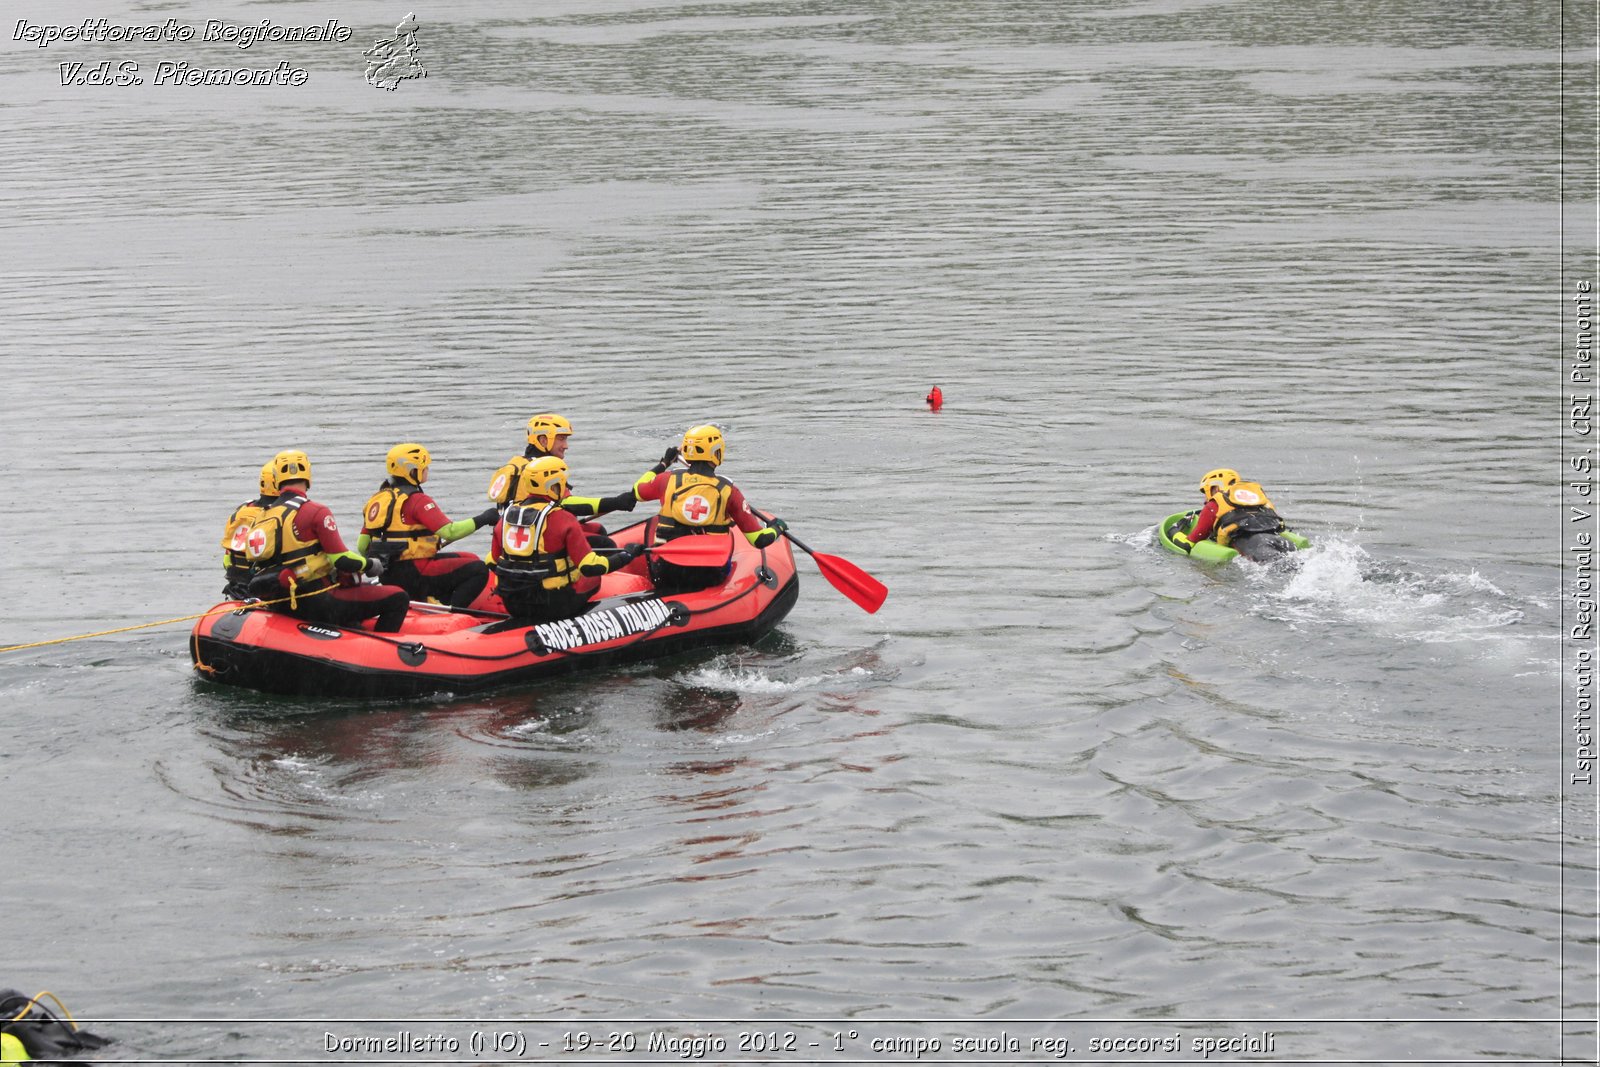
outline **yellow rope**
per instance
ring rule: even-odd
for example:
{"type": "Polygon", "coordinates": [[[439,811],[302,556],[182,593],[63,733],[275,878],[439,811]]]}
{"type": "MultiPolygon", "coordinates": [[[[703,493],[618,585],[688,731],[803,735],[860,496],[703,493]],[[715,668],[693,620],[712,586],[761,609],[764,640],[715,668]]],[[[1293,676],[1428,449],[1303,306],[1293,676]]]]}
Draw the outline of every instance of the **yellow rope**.
{"type": "Polygon", "coordinates": [[[275,605],[287,602],[293,607],[298,606],[298,601],[337,588],[333,583],[310,593],[298,594],[292,586],[290,596],[268,601],[257,601],[246,604],[235,604],[201,613],[139,624],[113,629],[10,646],[0,647],[0,653],[4,653],[65,643],[205,618],[214,615],[275,605]]]}
{"type": "Polygon", "coordinates": [[[38,1003],[42,998],[47,997],[54,1001],[61,1012],[66,1018],[74,1031],[79,1028],[70,1012],[61,1000],[51,991],[41,991],[25,1004],[20,1012],[13,1016],[9,1021],[17,1021],[23,1019],[38,1003]]]}

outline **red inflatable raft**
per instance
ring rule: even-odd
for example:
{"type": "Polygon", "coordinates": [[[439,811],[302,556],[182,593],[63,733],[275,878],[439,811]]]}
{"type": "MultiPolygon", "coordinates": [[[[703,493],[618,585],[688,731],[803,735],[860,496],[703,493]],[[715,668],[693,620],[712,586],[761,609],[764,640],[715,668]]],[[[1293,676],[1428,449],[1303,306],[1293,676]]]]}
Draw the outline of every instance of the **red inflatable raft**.
{"type": "MultiPolygon", "coordinates": [[[[795,562],[786,538],[760,550],[738,535],[727,539],[732,551],[730,574],[722,584],[690,593],[656,594],[647,577],[626,571],[605,576],[593,607],[581,617],[536,625],[520,624],[495,611],[458,612],[432,604],[413,604],[401,632],[380,634],[363,627],[331,627],[244,602],[225,602],[195,624],[190,641],[195,670],[212,681],[280,693],[320,696],[401,697],[440,693],[466,693],[582,669],[663,656],[711,645],[754,642],[787,616],[799,596],[795,562]]],[[[612,534],[619,544],[639,540],[642,524],[612,534]]],[[[500,605],[492,593],[478,602],[486,608],[500,605]]]]}

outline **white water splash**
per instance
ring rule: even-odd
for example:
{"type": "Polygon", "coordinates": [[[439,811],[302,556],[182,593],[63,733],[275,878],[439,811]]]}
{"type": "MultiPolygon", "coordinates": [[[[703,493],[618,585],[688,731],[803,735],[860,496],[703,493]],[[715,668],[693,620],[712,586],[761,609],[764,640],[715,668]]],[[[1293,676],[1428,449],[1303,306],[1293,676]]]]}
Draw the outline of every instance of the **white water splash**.
{"type": "Polygon", "coordinates": [[[871,677],[871,672],[859,666],[842,673],[833,673],[790,679],[774,678],[761,669],[706,667],[687,673],[681,680],[686,686],[758,694],[784,693],[823,687],[845,681],[858,681],[871,677]]]}
{"type": "MultiPolygon", "coordinates": [[[[1474,570],[1429,575],[1401,566],[1377,563],[1360,545],[1334,537],[1319,538],[1313,548],[1295,555],[1297,566],[1282,587],[1267,591],[1268,600],[1285,609],[1296,624],[1353,623],[1397,639],[1434,643],[1495,639],[1523,618],[1524,612],[1500,588],[1474,570]]],[[[1283,573],[1271,567],[1248,570],[1252,584],[1274,585],[1283,573]]]]}
{"type": "Polygon", "coordinates": [[[1153,525],[1130,533],[1109,533],[1102,536],[1102,540],[1113,543],[1120,543],[1140,548],[1148,547],[1156,543],[1156,534],[1157,526],[1153,525]]]}
{"type": "Polygon", "coordinates": [[[382,793],[365,790],[358,790],[347,793],[329,781],[331,761],[326,757],[293,753],[267,760],[265,765],[272,773],[264,776],[258,775],[258,794],[297,805],[308,803],[318,806],[333,804],[371,810],[385,798],[382,793]]]}

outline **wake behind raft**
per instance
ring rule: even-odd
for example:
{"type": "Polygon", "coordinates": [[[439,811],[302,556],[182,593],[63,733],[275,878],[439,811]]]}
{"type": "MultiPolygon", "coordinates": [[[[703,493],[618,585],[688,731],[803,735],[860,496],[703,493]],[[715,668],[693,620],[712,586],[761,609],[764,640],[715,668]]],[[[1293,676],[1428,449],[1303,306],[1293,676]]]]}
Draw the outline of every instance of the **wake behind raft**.
{"type": "MultiPolygon", "coordinates": [[[[657,594],[646,577],[625,572],[604,575],[592,608],[580,617],[530,626],[493,611],[457,611],[414,602],[399,633],[374,633],[363,627],[331,627],[244,602],[225,602],[198,621],[189,642],[196,671],[212,681],[290,695],[384,698],[474,692],[580,670],[660,657],[709,646],[755,642],[789,614],[799,594],[796,564],[787,538],[758,550],[738,534],[727,539],[731,553],[727,577],[718,585],[688,593],[657,594]]],[[[643,523],[612,533],[619,546],[641,538],[643,523]]]]}

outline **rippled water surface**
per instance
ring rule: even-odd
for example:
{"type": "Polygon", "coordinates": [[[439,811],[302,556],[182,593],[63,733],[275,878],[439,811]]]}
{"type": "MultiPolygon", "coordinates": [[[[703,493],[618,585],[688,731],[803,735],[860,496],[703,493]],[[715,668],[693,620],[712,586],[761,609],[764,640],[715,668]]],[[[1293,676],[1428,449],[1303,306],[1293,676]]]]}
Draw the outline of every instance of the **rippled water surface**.
{"type": "MultiPolygon", "coordinates": [[[[877,1056],[834,1033],[936,1036],[1069,1033],[1079,1061],[1097,1036],[1275,1034],[1271,1058],[1543,1059],[1593,1053],[1595,1008],[1592,805],[1563,803],[1559,558],[1562,30],[1555,4],[1287,5],[1257,1],[465,2],[416,12],[425,76],[386,91],[364,84],[362,53],[406,11],[349,1],[247,4],[232,19],[352,26],[349,43],[0,43],[0,308],[8,523],[1,644],[104,631],[202,611],[216,599],[219,526],[273,451],[301,446],[348,533],[392,443],[422,440],[436,457],[430,487],[448,511],[469,515],[534,411],[559,410],[577,426],[569,458],[580,490],[616,492],[693,422],[719,421],[731,441],[726,473],[816,549],[852,559],[893,590],[880,614],[866,616],[803,563],[799,605],[764,642],[467,699],[374,705],[268,698],[195,680],[182,623],[4,654],[0,762],[7,818],[5,985],[52,989],[114,1036],[122,1059],[324,1058],[321,1031],[269,1020],[557,1020],[544,1030],[705,1032],[695,1020],[785,1020],[809,1042],[790,1060],[877,1056]],[[1200,568],[1153,545],[1153,523],[1195,503],[1198,474],[1224,464],[1260,481],[1314,547],[1291,566],[1200,568]],[[306,67],[301,87],[62,86],[59,63],[100,61],[306,67]]],[[[18,4],[8,21],[206,24],[206,5],[18,4]]],[[[1577,227],[1565,248],[1582,265],[1594,242],[1577,227]]]]}

